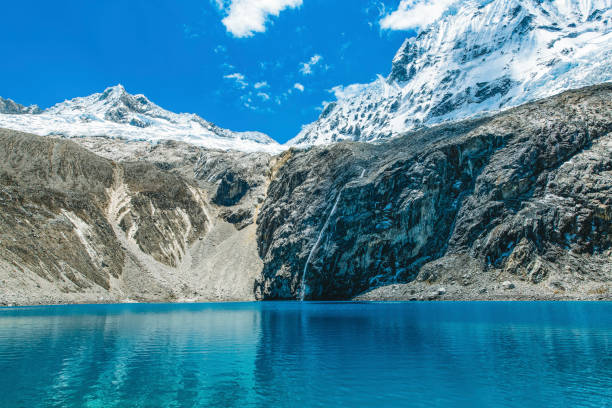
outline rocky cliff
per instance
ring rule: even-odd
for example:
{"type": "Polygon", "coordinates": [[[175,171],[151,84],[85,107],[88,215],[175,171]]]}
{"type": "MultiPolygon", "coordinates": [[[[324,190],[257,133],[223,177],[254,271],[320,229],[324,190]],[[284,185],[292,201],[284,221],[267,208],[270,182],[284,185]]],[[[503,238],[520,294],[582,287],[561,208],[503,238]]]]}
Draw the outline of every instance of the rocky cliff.
{"type": "Polygon", "coordinates": [[[17,115],[22,114],[38,114],[42,112],[37,105],[27,106],[22,105],[13,101],[13,100],[0,97],[0,114],[13,114],[17,115]]]}
{"type": "Polygon", "coordinates": [[[439,297],[468,298],[547,297],[555,294],[572,296],[608,294],[612,275],[612,134],[612,85],[608,84],[569,92],[493,116],[410,133],[383,144],[341,143],[332,146],[285,153],[289,158],[271,184],[258,220],[259,252],[265,263],[262,277],[255,290],[259,298],[349,299],[359,295],[362,299],[439,297]]]}
{"type": "Polygon", "coordinates": [[[329,146],[289,150],[279,155],[213,150],[173,141],[156,143],[92,137],[68,140],[0,130],[0,302],[12,304],[116,301],[184,301],[282,299],[611,299],[612,263],[612,83],[565,92],[488,117],[418,130],[379,144],[344,142],[329,146]]]}

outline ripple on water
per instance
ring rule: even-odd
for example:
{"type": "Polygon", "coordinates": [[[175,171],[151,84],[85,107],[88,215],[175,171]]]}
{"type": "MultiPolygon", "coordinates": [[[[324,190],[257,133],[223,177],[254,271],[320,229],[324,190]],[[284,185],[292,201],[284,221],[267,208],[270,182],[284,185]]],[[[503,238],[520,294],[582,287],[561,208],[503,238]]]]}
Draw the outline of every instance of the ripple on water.
{"type": "Polygon", "coordinates": [[[607,407],[612,399],[612,303],[597,303],[315,303],[282,302],[192,305],[103,305],[0,309],[0,372],[9,374],[0,376],[0,406],[114,407],[257,406],[429,406],[478,407],[503,406],[539,407],[607,407]]]}

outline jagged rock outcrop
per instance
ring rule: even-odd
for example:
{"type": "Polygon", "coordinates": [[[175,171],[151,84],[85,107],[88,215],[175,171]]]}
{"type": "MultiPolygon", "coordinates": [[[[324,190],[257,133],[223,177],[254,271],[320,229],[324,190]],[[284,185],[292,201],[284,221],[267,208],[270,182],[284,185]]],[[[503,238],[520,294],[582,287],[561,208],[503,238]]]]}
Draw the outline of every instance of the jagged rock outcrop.
{"type": "Polygon", "coordinates": [[[13,100],[0,97],[0,114],[38,114],[42,112],[37,105],[27,106],[22,105],[13,101],[13,100]]]}
{"type": "Polygon", "coordinates": [[[333,146],[294,152],[272,182],[258,220],[259,251],[266,265],[255,291],[263,299],[299,298],[303,289],[306,299],[348,299],[379,287],[371,298],[412,297],[412,293],[389,295],[384,286],[414,282],[422,294],[425,284],[450,284],[443,292],[459,296],[487,298],[486,291],[502,290],[500,281],[521,281],[521,293],[550,294],[562,289],[575,294],[608,290],[612,275],[612,92],[611,83],[570,92],[516,108],[489,118],[461,122],[410,133],[383,144],[340,143],[333,146]],[[452,284],[467,281],[456,288],[452,284]]]}
{"type": "Polygon", "coordinates": [[[224,208],[221,217],[230,223],[243,227],[254,222],[255,209],[264,201],[267,178],[266,175],[273,159],[271,155],[262,153],[225,152],[219,151],[203,150],[195,166],[195,177],[202,186],[208,185],[211,192],[213,203],[224,208]]]}

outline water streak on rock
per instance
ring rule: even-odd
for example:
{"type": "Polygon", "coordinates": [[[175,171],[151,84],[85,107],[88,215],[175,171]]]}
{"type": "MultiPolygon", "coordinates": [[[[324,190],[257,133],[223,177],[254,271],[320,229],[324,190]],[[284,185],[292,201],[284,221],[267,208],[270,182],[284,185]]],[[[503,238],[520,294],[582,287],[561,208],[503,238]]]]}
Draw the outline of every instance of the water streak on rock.
{"type": "Polygon", "coordinates": [[[342,192],[341,190],[338,194],[334,204],[318,236],[317,240],[311,250],[304,266],[301,282],[300,293],[300,301],[304,301],[305,297],[306,288],[306,284],[305,279],[306,279],[308,266],[322,238],[324,233],[328,227],[329,223],[337,208],[339,201],[341,197],[342,192]]]}

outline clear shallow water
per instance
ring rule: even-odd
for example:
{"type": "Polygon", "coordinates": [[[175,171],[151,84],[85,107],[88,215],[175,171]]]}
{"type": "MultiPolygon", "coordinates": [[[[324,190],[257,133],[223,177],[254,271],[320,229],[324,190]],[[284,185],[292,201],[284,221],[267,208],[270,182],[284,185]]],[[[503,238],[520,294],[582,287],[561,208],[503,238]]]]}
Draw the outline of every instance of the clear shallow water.
{"type": "Polygon", "coordinates": [[[109,305],[38,307],[0,309],[0,407],[58,406],[63,407],[170,407],[320,406],[505,407],[612,407],[612,303],[312,303],[256,303],[183,305],[109,305]]]}

